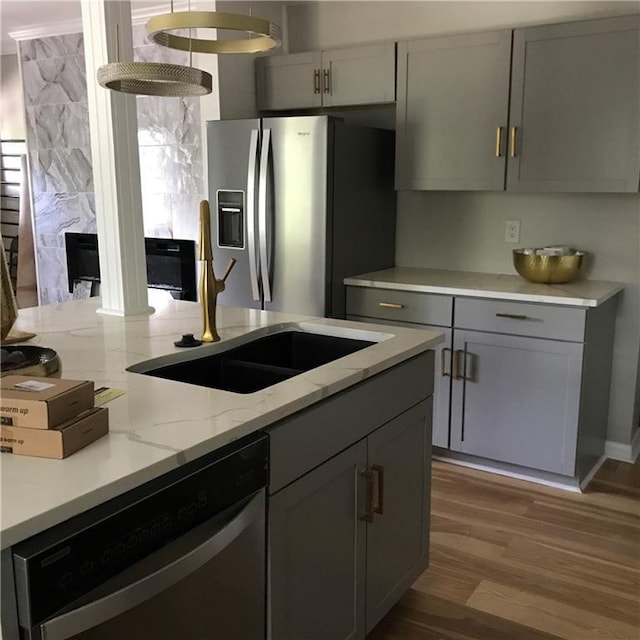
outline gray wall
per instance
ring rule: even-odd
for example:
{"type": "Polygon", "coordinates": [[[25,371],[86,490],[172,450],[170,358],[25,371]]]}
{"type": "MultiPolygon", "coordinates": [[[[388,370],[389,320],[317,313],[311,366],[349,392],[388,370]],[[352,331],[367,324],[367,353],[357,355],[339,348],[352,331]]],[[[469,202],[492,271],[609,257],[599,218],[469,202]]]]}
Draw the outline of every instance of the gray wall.
{"type": "Polygon", "coordinates": [[[25,126],[22,87],[19,75],[19,66],[17,54],[6,54],[0,56],[0,138],[25,140],[25,126]]]}
{"type": "Polygon", "coordinates": [[[586,250],[591,256],[587,278],[625,282],[625,291],[619,300],[612,376],[608,439],[623,443],[630,443],[633,425],[637,423],[637,391],[640,314],[640,199],[637,195],[533,194],[431,192],[399,192],[398,201],[396,265],[500,273],[514,273],[510,251],[514,246],[539,246],[547,244],[568,244],[586,250]],[[503,243],[505,219],[521,220],[521,242],[517,245],[503,243]]]}
{"type": "MultiPolygon", "coordinates": [[[[498,193],[400,192],[398,196],[396,263],[403,266],[432,267],[483,272],[514,273],[510,251],[514,246],[503,243],[505,219],[519,219],[521,223],[521,247],[549,243],[568,243],[589,251],[594,256],[587,275],[593,279],[612,280],[626,283],[617,314],[608,439],[626,445],[630,443],[639,422],[640,401],[640,198],[636,195],[565,194],[541,195],[498,193]]],[[[288,8],[289,48],[291,52],[354,45],[365,42],[518,26],[637,13],[640,5],[636,2],[344,2],[303,2],[288,8]]]]}
{"type": "MultiPolygon", "coordinates": [[[[40,304],[66,301],[72,297],[68,292],[64,240],[64,232],[96,232],[83,39],[82,33],[20,41],[19,51],[22,70],[31,178],[34,202],[34,216],[40,304]]],[[[145,235],[196,239],[199,202],[204,194],[200,137],[200,107],[197,99],[138,97],[138,126],[145,235]]],[[[143,26],[134,28],[134,60],[188,63],[188,54],[148,44],[143,26]]],[[[74,293],[75,297],[87,297],[89,286],[79,286],[74,293]]]]}

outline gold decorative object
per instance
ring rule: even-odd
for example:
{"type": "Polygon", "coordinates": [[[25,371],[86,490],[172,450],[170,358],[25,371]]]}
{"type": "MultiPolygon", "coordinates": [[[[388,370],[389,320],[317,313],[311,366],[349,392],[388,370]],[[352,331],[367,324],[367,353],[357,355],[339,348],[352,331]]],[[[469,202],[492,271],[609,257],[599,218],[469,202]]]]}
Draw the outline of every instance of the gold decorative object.
{"type": "Polygon", "coordinates": [[[101,66],[97,73],[97,80],[102,87],[116,91],[140,95],[168,97],[184,97],[208,95],[212,90],[212,76],[208,73],[197,68],[165,63],[141,62],[116,62],[101,66]]]}
{"type": "Polygon", "coordinates": [[[225,290],[225,282],[236,262],[235,258],[230,260],[222,279],[216,279],[213,270],[213,255],[211,246],[210,217],[209,203],[206,199],[200,202],[199,251],[199,260],[203,262],[200,280],[200,296],[203,314],[203,329],[202,342],[215,342],[220,340],[216,327],[216,305],[217,295],[225,290]]]}
{"type": "Polygon", "coordinates": [[[147,23],[147,36],[156,43],[169,48],[196,52],[217,54],[234,53],[254,53],[266,51],[280,46],[282,41],[281,28],[268,20],[248,15],[209,11],[187,11],[173,12],[159,15],[149,19],[147,23]],[[194,38],[179,36],[167,32],[173,29],[211,28],[247,32],[251,37],[235,40],[221,40],[194,38]]]}
{"type": "Polygon", "coordinates": [[[21,375],[39,377],[61,377],[62,369],[61,359],[55,350],[48,348],[31,345],[16,345],[12,346],[3,346],[3,350],[8,356],[4,362],[0,373],[0,377],[7,375],[21,375]]]}
{"type": "Polygon", "coordinates": [[[11,282],[9,268],[6,257],[4,246],[2,246],[2,257],[0,263],[1,306],[0,310],[1,330],[0,339],[4,340],[10,331],[17,318],[17,304],[11,282]]]}
{"type": "Polygon", "coordinates": [[[535,250],[527,249],[514,249],[513,254],[513,260],[514,266],[519,275],[532,282],[547,284],[559,284],[571,282],[579,276],[584,263],[585,252],[577,251],[568,255],[536,255],[535,250]]]}

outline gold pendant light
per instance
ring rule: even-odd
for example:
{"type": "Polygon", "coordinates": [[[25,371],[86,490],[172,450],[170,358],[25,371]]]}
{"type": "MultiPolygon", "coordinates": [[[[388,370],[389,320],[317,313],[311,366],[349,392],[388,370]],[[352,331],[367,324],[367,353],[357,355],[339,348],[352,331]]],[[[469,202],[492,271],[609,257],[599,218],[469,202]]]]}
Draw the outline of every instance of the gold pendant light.
{"type": "Polygon", "coordinates": [[[212,89],[212,76],[208,73],[196,68],[164,63],[142,62],[117,62],[107,64],[99,68],[97,78],[100,85],[108,89],[121,92],[142,95],[168,97],[178,97],[201,96],[211,93],[212,89]]]}
{"type": "Polygon", "coordinates": [[[220,54],[227,53],[258,53],[280,46],[282,41],[281,28],[268,20],[247,15],[209,11],[187,11],[175,12],[167,13],[150,18],[147,23],[147,34],[149,39],[158,44],[172,49],[191,50],[196,52],[220,54]],[[210,28],[247,32],[250,37],[236,40],[224,40],[189,38],[168,33],[168,30],[210,28]]]}
{"type": "MultiPolygon", "coordinates": [[[[115,91],[133,94],[164,97],[196,97],[209,94],[212,90],[212,76],[207,72],[193,67],[166,63],[146,62],[119,62],[120,51],[118,26],[116,24],[116,48],[118,61],[101,66],[98,70],[97,77],[98,83],[103,87],[115,91]]],[[[190,49],[190,65],[192,55],[190,49]]]]}

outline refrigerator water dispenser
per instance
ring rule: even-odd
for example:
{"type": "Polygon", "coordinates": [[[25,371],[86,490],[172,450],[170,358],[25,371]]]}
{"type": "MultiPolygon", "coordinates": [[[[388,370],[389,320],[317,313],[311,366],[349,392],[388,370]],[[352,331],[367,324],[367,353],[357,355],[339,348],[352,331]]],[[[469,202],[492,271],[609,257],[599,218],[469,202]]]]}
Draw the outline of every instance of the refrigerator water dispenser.
{"type": "Polygon", "coordinates": [[[217,212],[218,246],[223,247],[240,249],[244,249],[244,217],[245,213],[244,196],[244,191],[237,191],[219,190],[217,193],[217,212]]]}

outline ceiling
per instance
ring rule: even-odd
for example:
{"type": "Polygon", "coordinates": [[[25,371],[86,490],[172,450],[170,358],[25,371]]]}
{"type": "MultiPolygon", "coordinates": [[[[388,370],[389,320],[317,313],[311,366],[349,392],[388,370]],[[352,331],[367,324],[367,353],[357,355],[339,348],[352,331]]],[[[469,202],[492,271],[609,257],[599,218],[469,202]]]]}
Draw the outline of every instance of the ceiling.
{"type": "Polygon", "coordinates": [[[7,34],[22,30],[33,25],[40,25],[52,22],[68,22],[81,20],[80,0],[0,0],[0,50],[1,54],[10,53],[16,53],[16,42],[7,34]]]}
{"type": "MultiPolygon", "coordinates": [[[[53,23],[61,24],[81,21],[81,15],[80,0],[0,0],[0,54],[16,53],[16,42],[8,35],[10,33],[53,23]]],[[[165,9],[169,7],[169,0],[131,0],[132,11],[148,9],[153,6],[164,5],[165,9]]]]}

